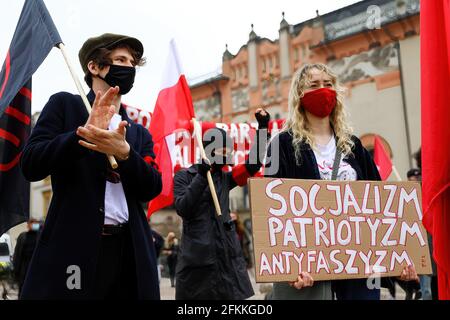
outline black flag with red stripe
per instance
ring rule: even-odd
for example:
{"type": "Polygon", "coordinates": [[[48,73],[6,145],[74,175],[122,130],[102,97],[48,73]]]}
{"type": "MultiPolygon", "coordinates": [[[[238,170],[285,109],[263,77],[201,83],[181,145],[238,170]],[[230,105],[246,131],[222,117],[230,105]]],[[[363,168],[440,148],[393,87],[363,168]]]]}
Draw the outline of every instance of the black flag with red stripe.
{"type": "Polygon", "coordinates": [[[27,220],[29,215],[29,204],[30,186],[21,173],[18,163],[20,159],[21,152],[27,140],[31,130],[31,79],[21,90],[6,109],[3,115],[0,119],[0,191],[0,235],[12,227],[27,220]]]}
{"type": "Polygon", "coordinates": [[[31,100],[32,96],[31,77],[47,56],[53,47],[62,42],[58,32],[42,0],[26,0],[0,75],[0,235],[16,225],[27,220],[29,216],[29,202],[30,186],[21,173],[19,166],[20,157],[31,130],[31,100]]]}

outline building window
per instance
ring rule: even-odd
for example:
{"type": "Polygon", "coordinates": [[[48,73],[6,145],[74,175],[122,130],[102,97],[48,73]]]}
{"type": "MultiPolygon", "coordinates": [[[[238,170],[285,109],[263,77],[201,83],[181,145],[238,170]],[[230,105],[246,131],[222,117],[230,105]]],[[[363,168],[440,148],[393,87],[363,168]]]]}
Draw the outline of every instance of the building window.
{"type": "Polygon", "coordinates": [[[213,96],[205,99],[199,100],[194,102],[194,108],[197,119],[201,121],[211,121],[220,117],[221,115],[221,96],[219,92],[213,94],[213,96]]]}
{"type": "Polygon", "coordinates": [[[233,112],[238,112],[246,110],[248,110],[249,102],[249,96],[248,87],[238,89],[232,91],[232,100],[233,112]]]}

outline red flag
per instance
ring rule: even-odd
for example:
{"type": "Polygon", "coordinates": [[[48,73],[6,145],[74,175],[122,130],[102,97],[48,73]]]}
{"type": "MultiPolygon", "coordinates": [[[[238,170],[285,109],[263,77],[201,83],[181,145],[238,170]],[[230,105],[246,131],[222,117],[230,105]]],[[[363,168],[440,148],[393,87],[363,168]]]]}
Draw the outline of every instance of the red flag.
{"type": "Polygon", "coordinates": [[[174,164],[175,132],[182,130],[190,130],[191,126],[190,120],[195,116],[189,87],[181,67],[174,40],[170,41],[170,51],[163,82],[162,89],[158,96],[150,127],[150,131],[154,140],[156,158],[155,160],[162,174],[163,189],[160,195],[149,203],[148,212],[148,218],[156,211],[173,203],[173,179],[175,163],[174,164]]]}
{"type": "Polygon", "coordinates": [[[387,180],[391,174],[392,172],[392,163],[389,155],[385,149],[383,144],[381,140],[378,136],[375,136],[374,151],[374,161],[377,167],[381,177],[383,181],[387,180]]]}
{"type": "Polygon", "coordinates": [[[421,103],[422,109],[421,113],[422,129],[422,165],[424,225],[432,235],[433,241],[433,256],[438,268],[439,299],[444,300],[450,299],[450,251],[448,247],[450,243],[450,153],[448,149],[450,138],[450,92],[449,88],[450,80],[450,0],[440,0],[438,1],[421,1],[421,103]]]}

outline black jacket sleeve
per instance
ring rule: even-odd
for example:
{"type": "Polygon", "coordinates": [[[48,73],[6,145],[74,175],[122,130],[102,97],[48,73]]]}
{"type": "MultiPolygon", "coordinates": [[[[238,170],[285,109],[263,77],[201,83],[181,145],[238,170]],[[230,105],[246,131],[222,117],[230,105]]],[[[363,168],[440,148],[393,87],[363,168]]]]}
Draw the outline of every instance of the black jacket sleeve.
{"type": "Polygon", "coordinates": [[[141,130],[142,140],[142,146],[141,150],[135,150],[130,144],[130,151],[129,158],[125,161],[119,162],[119,171],[124,188],[134,193],[140,201],[145,202],[152,200],[162,192],[162,179],[161,174],[158,170],[154,160],[155,156],[153,150],[153,142],[150,133],[146,130],[141,130]]]}
{"type": "Polygon", "coordinates": [[[164,244],[164,240],[162,236],[158,233],[152,229],[151,230],[153,239],[156,252],[156,256],[159,257],[164,244]]]}
{"type": "Polygon", "coordinates": [[[198,204],[208,185],[207,179],[199,174],[195,175],[193,179],[190,181],[189,173],[185,170],[181,170],[175,175],[174,182],[174,204],[178,215],[184,218],[188,219],[192,218],[197,214],[199,214],[198,209],[198,204]]]}
{"type": "Polygon", "coordinates": [[[278,135],[273,138],[268,146],[267,151],[264,174],[265,177],[274,178],[282,178],[286,177],[287,172],[285,167],[287,163],[280,137],[281,137],[279,133],[278,135]]]}
{"type": "Polygon", "coordinates": [[[364,148],[361,142],[356,136],[352,137],[355,144],[355,156],[356,156],[362,171],[363,179],[370,181],[381,181],[380,175],[375,163],[374,162],[372,157],[368,151],[364,148]]]}
{"type": "Polygon", "coordinates": [[[265,157],[267,149],[267,143],[270,138],[270,134],[267,129],[257,129],[255,137],[256,137],[255,142],[250,151],[249,156],[246,161],[245,165],[249,174],[252,176],[256,174],[261,168],[263,164],[263,161],[265,157]]]}
{"type": "Polygon", "coordinates": [[[65,106],[62,94],[56,94],[51,97],[42,112],[38,120],[24,149],[21,159],[21,169],[26,179],[30,181],[39,181],[56,172],[64,168],[70,167],[75,161],[88,154],[89,150],[79,145],[80,137],[76,135],[76,131],[65,132],[64,128],[65,118],[64,110],[65,106]]]}
{"type": "Polygon", "coordinates": [[[267,145],[270,138],[270,134],[267,129],[258,129],[255,136],[255,141],[244,164],[241,164],[234,167],[230,176],[232,178],[229,185],[231,191],[236,185],[243,186],[247,185],[248,178],[253,177],[261,169],[266,153],[267,149],[267,145]]]}
{"type": "Polygon", "coordinates": [[[380,176],[379,172],[374,162],[372,157],[368,151],[363,147],[363,151],[366,171],[366,174],[369,180],[377,181],[381,181],[382,180],[380,176]]]}

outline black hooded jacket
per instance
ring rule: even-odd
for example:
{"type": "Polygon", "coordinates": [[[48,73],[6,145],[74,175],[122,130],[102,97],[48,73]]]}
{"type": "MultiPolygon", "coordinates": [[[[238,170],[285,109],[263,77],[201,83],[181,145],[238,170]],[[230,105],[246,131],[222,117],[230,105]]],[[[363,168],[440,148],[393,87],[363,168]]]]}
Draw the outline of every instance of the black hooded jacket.
{"type": "Polygon", "coordinates": [[[259,137],[267,135],[267,130],[258,130],[257,139],[250,153],[249,159],[254,159],[258,155],[256,163],[250,164],[248,160],[246,164],[234,167],[232,172],[215,171],[212,175],[222,213],[221,217],[217,216],[207,179],[198,173],[198,165],[194,165],[188,169],[180,170],[174,177],[174,203],[178,214],[183,220],[183,232],[179,251],[176,275],[176,300],[241,300],[251,297],[254,293],[247,271],[247,266],[238,237],[230,218],[229,201],[229,192],[238,185],[242,186],[247,183],[247,178],[256,174],[261,167],[266,148],[259,147],[259,137]]]}

